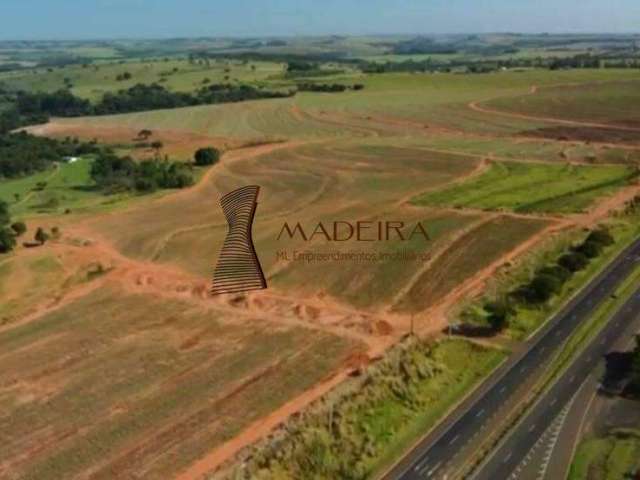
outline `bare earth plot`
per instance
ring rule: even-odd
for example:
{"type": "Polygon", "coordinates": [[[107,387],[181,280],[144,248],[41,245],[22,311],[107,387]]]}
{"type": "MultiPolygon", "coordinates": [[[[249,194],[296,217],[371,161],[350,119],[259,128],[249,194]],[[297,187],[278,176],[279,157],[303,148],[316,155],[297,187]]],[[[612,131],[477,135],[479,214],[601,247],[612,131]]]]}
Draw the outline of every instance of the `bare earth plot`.
{"type": "Polygon", "coordinates": [[[10,479],[105,478],[132,477],[165,479],[239,432],[242,428],[320,381],[343,362],[358,344],[327,333],[283,326],[259,318],[229,318],[215,309],[125,292],[109,283],[104,288],[39,318],[0,334],[0,403],[3,413],[0,417],[3,446],[0,456],[0,477],[10,479]]]}

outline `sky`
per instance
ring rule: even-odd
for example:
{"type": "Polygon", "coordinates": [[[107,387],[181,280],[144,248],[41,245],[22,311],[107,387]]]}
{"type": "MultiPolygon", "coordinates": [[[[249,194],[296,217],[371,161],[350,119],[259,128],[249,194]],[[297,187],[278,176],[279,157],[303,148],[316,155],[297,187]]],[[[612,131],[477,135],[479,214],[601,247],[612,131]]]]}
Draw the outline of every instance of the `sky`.
{"type": "Polygon", "coordinates": [[[484,33],[488,32],[555,33],[583,32],[588,33],[640,33],[640,1],[636,0],[0,0],[0,39],[83,39],[106,38],[155,38],[213,36],[289,36],[339,34],[343,35],[390,34],[484,33]]]}

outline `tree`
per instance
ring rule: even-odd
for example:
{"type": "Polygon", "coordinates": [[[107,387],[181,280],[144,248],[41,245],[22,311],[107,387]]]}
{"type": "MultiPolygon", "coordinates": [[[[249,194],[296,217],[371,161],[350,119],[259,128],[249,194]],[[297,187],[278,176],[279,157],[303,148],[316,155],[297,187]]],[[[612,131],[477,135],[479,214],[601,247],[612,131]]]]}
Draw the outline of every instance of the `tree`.
{"type": "Polygon", "coordinates": [[[592,240],[587,240],[575,249],[576,252],[580,252],[588,258],[594,258],[600,255],[602,251],[602,244],[596,241],[592,240]]]}
{"type": "Polygon", "coordinates": [[[22,221],[18,221],[11,224],[11,228],[14,232],[16,237],[18,237],[25,233],[27,230],[26,224],[22,221]]]}
{"type": "Polygon", "coordinates": [[[16,243],[15,237],[13,231],[6,227],[0,227],[0,253],[6,253],[10,251],[15,247],[16,243]]]}
{"type": "Polygon", "coordinates": [[[515,312],[507,300],[496,300],[498,301],[489,302],[484,306],[484,310],[489,314],[487,318],[490,325],[495,332],[499,332],[508,327],[509,321],[509,317],[515,312]]]}
{"type": "Polygon", "coordinates": [[[40,245],[44,245],[49,238],[49,236],[44,230],[42,227],[38,227],[36,232],[34,236],[34,238],[40,245]]]}
{"type": "Polygon", "coordinates": [[[7,225],[10,221],[10,217],[7,203],[1,200],[0,201],[0,227],[7,225]]]}
{"type": "Polygon", "coordinates": [[[147,129],[143,129],[138,132],[138,138],[145,140],[147,140],[153,133],[151,130],[147,129]]]}
{"type": "Polygon", "coordinates": [[[631,380],[630,385],[631,389],[634,394],[640,394],[640,335],[636,335],[636,346],[632,352],[631,363],[631,380]]]}
{"type": "Polygon", "coordinates": [[[195,164],[199,166],[212,165],[218,162],[220,158],[220,151],[212,147],[199,148],[195,153],[194,158],[195,164]]]}
{"type": "Polygon", "coordinates": [[[586,267],[590,260],[583,254],[579,252],[572,252],[564,255],[558,260],[558,264],[563,267],[572,272],[575,272],[581,270],[586,267]]]}
{"type": "Polygon", "coordinates": [[[155,150],[157,155],[159,152],[163,147],[163,143],[160,141],[155,141],[151,143],[151,148],[155,150]]]}

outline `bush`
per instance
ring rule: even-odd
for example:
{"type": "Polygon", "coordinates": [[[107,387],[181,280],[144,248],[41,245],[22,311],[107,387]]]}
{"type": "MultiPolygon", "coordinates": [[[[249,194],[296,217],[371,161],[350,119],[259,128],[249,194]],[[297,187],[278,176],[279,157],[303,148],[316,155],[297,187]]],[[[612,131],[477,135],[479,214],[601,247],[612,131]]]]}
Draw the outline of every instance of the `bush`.
{"type": "Polygon", "coordinates": [[[571,252],[573,253],[568,253],[560,257],[558,264],[563,267],[572,272],[576,272],[585,268],[588,264],[589,260],[583,253],[577,252],[571,252]]]}
{"type": "Polygon", "coordinates": [[[542,273],[537,275],[536,275],[530,284],[530,290],[534,295],[533,300],[538,303],[542,303],[545,302],[555,294],[559,292],[562,286],[562,282],[556,277],[552,275],[542,273]]]}
{"type": "Polygon", "coordinates": [[[564,283],[570,279],[573,273],[561,265],[554,265],[552,266],[544,267],[538,271],[539,274],[543,274],[553,276],[561,282],[564,283]]]}
{"type": "Polygon", "coordinates": [[[216,149],[212,147],[207,147],[205,148],[201,148],[196,151],[194,155],[194,160],[196,165],[201,166],[212,165],[218,162],[220,158],[220,152],[216,149]]]}
{"type": "Polygon", "coordinates": [[[15,247],[16,243],[14,232],[10,229],[6,227],[0,227],[0,253],[6,253],[10,251],[15,247]]]}
{"type": "Polygon", "coordinates": [[[589,259],[597,257],[601,254],[602,250],[602,244],[595,241],[590,240],[586,239],[588,240],[583,243],[574,249],[575,251],[582,254],[589,259]]]}
{"type": "Polygon", "coordinates": [[[44,230],[42,227],[38,227],[38,228],[34,236],[35,241],[37,241],[40,245],[44,245],[49,238],[49,236],[44,230]]]}
{"type": "Polygon", "coordinates": [[[15,236],[20,236],[26,232],[27,228],[25,223],[21,221],[18,221],[11,224],[11,228],[15,234],[15,236]]]}
{"type": "Polygon", "coordinates": [[[599,229],[592,231],[586,238],[585,242],[592,242],[598,244],[602,246],[608,246],[613,244],[615,240],[608,230],[605,228],[599,228],[599,229]]]}
{"type": "Polygon", "coordinates": [[[487,320],[494,331],[498,332],[503,330],[509,326],[509,317],[515,312],[507,300],[499,300],[497,301],[489,302],[484,305],[484,310],[489,314],[487,320]]]}

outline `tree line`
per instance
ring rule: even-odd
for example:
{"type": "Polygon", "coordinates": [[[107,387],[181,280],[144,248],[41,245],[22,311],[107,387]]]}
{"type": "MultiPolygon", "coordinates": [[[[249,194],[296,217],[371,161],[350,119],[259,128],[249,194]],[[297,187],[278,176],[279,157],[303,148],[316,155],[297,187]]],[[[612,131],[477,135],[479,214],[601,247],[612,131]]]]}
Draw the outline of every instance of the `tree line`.
{"type": "Polygon", "coordinates": [[[225,103],[268,98],[282,98],[294,95],[296,90],[280,91],[271,91],[247,85],[213,84],[205,86],[192,93],[170,91],[161,85],[155,83],[149,85],[137,84],[127,89],[106,93],[100,101],[95,104],[76,96],[66,88],[53,92],[32,92],[20,91],[15,94],[12,107],[4,110],[0,115],[0,132],[5,132],[26,125],[45,123],[50,116],[69,117],[124,113],[210,104],[225,103]]]}
{"type": "Polygon", "coordinates": [[[558,258],[555,263],[544,267],[535,272],[531,280],[509,292],[504,298],[488,302],[483,306],[488,315],[487,319],[492,329],[497,332],[507,328],[511,317],[516,315],[516,307],[521,306],[528,308],[536,307],[544,304],[561,291],[564,284],[577,272],[587,267],[591,260],[599,256],[606,247],[613,244],[615,240],[606,228],[602,227],[590,232],[584,241],[572,247],[558,258]]]}
{"type": "Polygon", "coordinates": [[[327,84],[320,83],[306,82],[297,84],[298,91],[317,92],[332,93],[336,93],[343,92],[349,89],[356,91],[364,89],[364,84],[358,84],[348,85],[336,83],[325,83],[327,84]]]}
{"type": "Polygon", "coordinates": [[[81,142],[76,139],[68,138],[62,141],[50,138],[33,136],[24,132],[19,132],[14,134],[0,133],[0,178],[12,178],[29,175],[49,168],[54,162],[61,161],[64,157],[79,156],[97,153],[101,148],[94,142],[81,142]]]}

